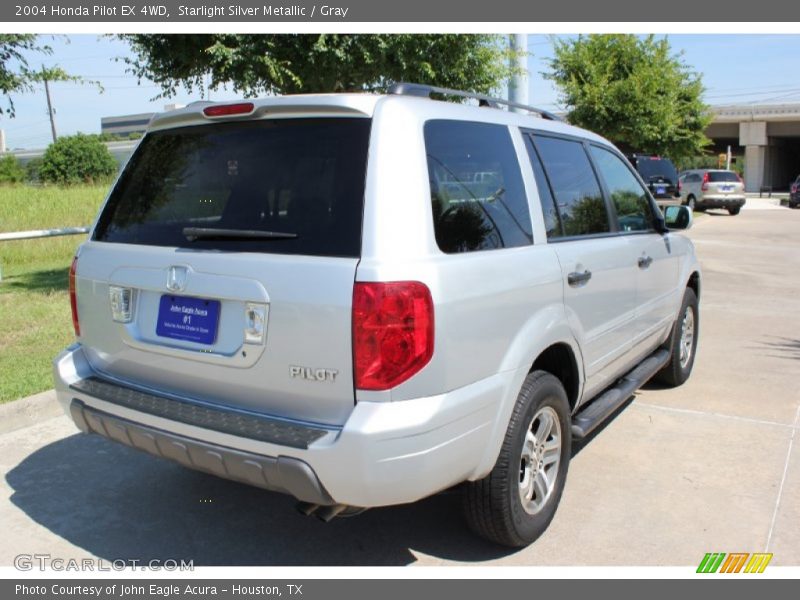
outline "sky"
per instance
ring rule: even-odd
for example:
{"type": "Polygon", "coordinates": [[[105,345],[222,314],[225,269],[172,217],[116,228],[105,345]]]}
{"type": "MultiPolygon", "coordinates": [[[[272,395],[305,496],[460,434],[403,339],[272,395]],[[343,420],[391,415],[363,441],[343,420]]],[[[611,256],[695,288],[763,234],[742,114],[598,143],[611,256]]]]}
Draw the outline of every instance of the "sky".
{"type": "MultiPolygon", "coordinates": [[[[113,37],[92,35],[41,36],[39,41],[52,47],[53,55],[27,55],[30,66],[57,64],[69,72],[100,83],[103,88],[102,94],[96,85],[59,82],[50,84],[58,136],[79,133],[100,133],[100,117],[161,111],[168,103],[185,103],[201,99],[197,91],[193,96],[183,92],[172,98],[158,98],[161,88],[148,81],[140,82],[126,71],[125,63],[118,59],[129,54],[128,45],[113,37]]],[[[710,105],[761,103],[800,102],[800,84],[796,82],[796,74],[800,68],[800,35],[747,35],[694,34],[666,36],[675,52],[682,52],[684,62],[702,75],[706,89],[705,100],[710,105]]],[[[29,94],[15,95],[16,118],[0,115],[0,128],[5,129],[7,148],[42,148],[51,141],[44,89],[29,94]]],[[[562,110],[556,89],[542,74],[548,67],[554,37],[569,37],[531,33],[528,37],[529,103],[543,109],[562,110]]],[[[233,92],[211,91],[211,100],[234,99],[233,92]]]]}

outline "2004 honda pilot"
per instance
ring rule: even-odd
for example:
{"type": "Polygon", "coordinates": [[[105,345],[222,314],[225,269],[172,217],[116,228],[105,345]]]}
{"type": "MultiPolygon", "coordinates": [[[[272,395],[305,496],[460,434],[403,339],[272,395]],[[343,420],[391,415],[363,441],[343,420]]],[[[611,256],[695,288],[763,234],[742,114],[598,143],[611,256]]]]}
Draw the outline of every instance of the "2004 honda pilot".
{"type": "MultiPolygon", "coordinates": [[[[474,531],[499,543],[516,547],[534,541],[551,522],[565,484],[572,440],[586,436],[653,375],[679,386],[691,373],[698,338],[700,274],[691,241],[669,229],[640,178],[610,142],[532,108],[533,115],[503,111],[498,100],[476,96],[480,107],[430,99],[469,93],[399,83],[386,95],[350,94],[277,97],[231,104],[198,103],[157,116],[114,185],[86,243],[80,247],[69,274],[76,343],[55,359],[57,397],[79,428],[206,472],[296,496],[303,511],[326,519],[371,507],[411,502],[463,483],[466,517],[474,531]]],[[[668,207],[665,221],[683,229],[692,222],[686,207],[668,207]]]]}

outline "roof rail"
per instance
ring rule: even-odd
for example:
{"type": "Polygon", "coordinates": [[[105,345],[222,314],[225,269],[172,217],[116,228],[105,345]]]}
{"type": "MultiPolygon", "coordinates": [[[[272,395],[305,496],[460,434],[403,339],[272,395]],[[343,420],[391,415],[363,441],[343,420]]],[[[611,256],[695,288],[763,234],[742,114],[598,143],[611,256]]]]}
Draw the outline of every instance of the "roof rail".
{"type": "Polygon", "coordinates": [[[461,97],[478,100],[480,106],[494,108],[498,108],[502,105],[512,108],[519,108],[537,114],[543,119],[555,121],[563,121],[560,117],[552,113],[539,108],[481,94],[452,89],[433,86],[422,84],[399,82],[389,87],[387,93],[393,95],[404,95],[420,97],[431,98],[432,94],[438,94],[461,97]]]}

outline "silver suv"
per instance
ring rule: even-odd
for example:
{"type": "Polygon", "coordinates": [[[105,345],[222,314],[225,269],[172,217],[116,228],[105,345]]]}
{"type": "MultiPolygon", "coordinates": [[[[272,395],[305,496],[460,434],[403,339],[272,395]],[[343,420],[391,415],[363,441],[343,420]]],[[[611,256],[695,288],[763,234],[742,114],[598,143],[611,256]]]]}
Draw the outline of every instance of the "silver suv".
{"type": "Polygon", "coordinates": [[[349,94],[277,97],[231,104],[199,103],[157,116],[116,183],[70,270],[70,297],[77,341],[54,360],[57,397],[80,429],[209,473],[295,496],[302,511],[326,520],[366,508],[412,502],[462,483],[468,524],[478,533],[503,545],[520,546],[534,541],[551,521],[565,485],[572,440],[586,437],[654,374],[670,385],[681,385],[691,373],[697,343],[700,272],[690,240],[670,230],[692,224],[687,207],[668,207],[665,221],[641,179],[610,142],[530,108],[537,116],[504,111],[499,100],[475,96],[480,106],[433,100],[429,95],[469,93],[399,83],[386,95],[349,94]]]}
{"type": "Polygon", "coordinates": [[[680,180],[681,197],[684,204],[693,210],[702,210],[718,208],[726,209],[732,217],[737,215],[746,201],[743,181],[737,173],[732,171],[716,169],[697,169],[681,173],[680,180]]]}

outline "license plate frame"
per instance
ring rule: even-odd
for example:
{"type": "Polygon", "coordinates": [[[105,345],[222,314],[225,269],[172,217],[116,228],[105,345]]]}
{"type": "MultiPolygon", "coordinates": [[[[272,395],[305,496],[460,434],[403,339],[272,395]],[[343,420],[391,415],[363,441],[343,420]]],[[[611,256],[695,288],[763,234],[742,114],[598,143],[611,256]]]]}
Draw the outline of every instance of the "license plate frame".
{"type": "Polygon", "coordinates": [[[216,341],[218,330],[221,305],[219,300],[201,298],[168,294],[163,294],[160,299],[156,325],[156,335],[167,339],[192,342],[208,346],[213,345],[216,341]]]}

